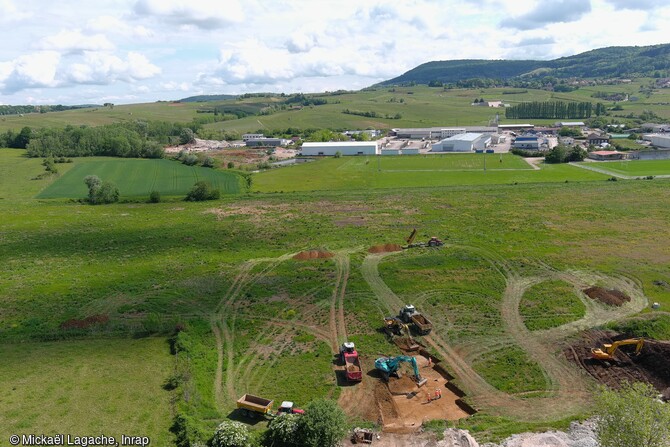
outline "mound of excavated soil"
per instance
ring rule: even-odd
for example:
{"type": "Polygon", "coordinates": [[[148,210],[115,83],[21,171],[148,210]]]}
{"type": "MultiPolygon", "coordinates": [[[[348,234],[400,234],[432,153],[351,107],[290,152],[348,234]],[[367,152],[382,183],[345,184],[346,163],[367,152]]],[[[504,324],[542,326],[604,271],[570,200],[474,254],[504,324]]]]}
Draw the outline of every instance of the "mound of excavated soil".
{"type": "Polygon", "coordinates": [[[368,252],[371,253],[377,253],[394,252],[401,251],[402,249],[400,245],[396,244],[384,244],[382,245],[377,245],[369,248],[368,252]]]}
{"type": "Polygon", "coordinates": [[[292,259],[301,260],[317,259],[324,258],[330,258],[334,256],[334,254],[330,252],[326,251],[318,250],[307,250],[309,251],[304,251],[297,254],[292,259]]]}
{"type": "Polygon", "coordinates": [[[661,392],[670,386],[670,343],[651,340],[646,340],[639,356],[633,355],[634,347],[624,346],[618,349],[615,355],[616,361],[607,363],[591,359],[591,348],[602,347],[603,343],[608,343],[628,337],[612,332],[592,330],[583,333],[581,339],[570,346],[564,351],[567,358],[583,368],[599,382],[617,390],[627,381],[631,382],[640,381],[649,383],[661,392]]]}
{"type": "Polygon", "coordinates": [[[584,293],[592,299],[596,300],[609,305],[618,306],[622,306],[626,302],[628,302],[632,299],[627,295],[619,290],[613,289],[605,289],[601,287],[593,286],[595,287],[590,287],[584,290],[584,293]]]}

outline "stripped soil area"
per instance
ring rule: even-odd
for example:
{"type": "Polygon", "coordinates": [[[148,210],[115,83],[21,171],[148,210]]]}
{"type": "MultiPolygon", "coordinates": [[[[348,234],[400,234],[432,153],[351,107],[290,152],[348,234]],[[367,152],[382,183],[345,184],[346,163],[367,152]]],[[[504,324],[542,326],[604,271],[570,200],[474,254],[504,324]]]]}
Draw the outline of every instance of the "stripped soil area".
{"type": "Polygon", "coordinates": [[[396,244],[392,244],[388,243],[390,244],[385,244],[373,246],[369,248],[368,252],[371,253],[385,253],[402,251],[402,247],[400,245],[396,244]]]}
{"type": "Polygon", "coordinates": [[[595,286],[582,290],[588,297],[606,304],[619,307],[625,303],[631,301],[630,297],[621,291],[614,289],[607,289],[595,286]]]}
{"type": "Polygon", "coordinates": [[[334,256],[334,253],[326,251],[320,250],[309,250],[307,251],[303,251],[293,256],[293,259],[300,260],[318,259],[331,258],[334,256]]]}
{"type": "Polygon", "coordinates": [[[621,346],[616,352],[615,360],[607,362],[591,359],[591,348],[602,348],[603,344],[631,337],[611,331],[590,330],[584,332],[569,346],[564,351],[566,358],[570,361],[579,365],[598,382],[611,388],[618,389],[627,382],[645,382],[651,384],[660,392],[665,391],[670,385],[670,342],[646,340],[644,345],[639,355],[634,355],[635,345],[621,346]]]}

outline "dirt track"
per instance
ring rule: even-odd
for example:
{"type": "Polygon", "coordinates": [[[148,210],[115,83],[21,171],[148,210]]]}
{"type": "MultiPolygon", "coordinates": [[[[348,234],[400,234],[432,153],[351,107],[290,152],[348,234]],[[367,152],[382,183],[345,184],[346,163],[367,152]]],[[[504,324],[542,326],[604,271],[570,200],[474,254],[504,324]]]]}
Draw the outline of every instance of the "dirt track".
{"type": "MultiPolygon", "coordinates": [[[[501,306],[502,316],[506,331],[514,342],[528,353],[530,358],[536,361],[543,370],[549,384],[550,396],[541,398],[523,398],[501,392],[493,387],[478,374],[467,360],[440,336],[439,331],[435,330],[425,339],[439,354],[476,404],[492,413],[511,416],[524,420],[539,420],[558,419],[568,413],[576,413],[589,402],[588,383],[578,370],[565,361],[556,350],[557,342],[586,326],[590,327],[639,312],[646,304],[646,299],[635,283],[626,278],[616,278],[578,272],[558,272],[540,263],[546,272],[541,276],[523,278],[512,266],[495,254],[481,248],[461,247],[475,252],[489,260],[505,279],[507,283],[501,306]],[[551,330],[533,333],[526,328],[519,313],[519,303],[525,291],[534,284],[549,278],[559,278],[582,289],[584,284],[593,284],[597,281],[603,282],[615,289],[622,290],[632,297],[632,301],[619,308],[588,303],[585,318],[551,330]]],[[[379,275],[378,266],[381,260],[392,253],[367,255],[362,268],[364,277],[379,300],[391,311],[395,308],[400,308],[404,303],[388,288],[379,275]]]]}

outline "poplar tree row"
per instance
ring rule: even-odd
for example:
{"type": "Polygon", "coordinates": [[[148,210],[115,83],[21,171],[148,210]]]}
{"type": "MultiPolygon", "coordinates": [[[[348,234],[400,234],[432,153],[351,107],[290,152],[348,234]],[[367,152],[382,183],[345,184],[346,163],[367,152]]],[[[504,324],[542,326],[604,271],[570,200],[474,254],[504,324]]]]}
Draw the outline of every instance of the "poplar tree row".
{"type": "Polygon", "coordinates": [[[507,119],[561,119],[576,118],[581,119],[590,118],[594,113],[597,117],[605,113],[605,107],[601,102],[594,105],[590,102],[574,102],[552,101],[544,102],[523,102],[517,105],[506,108],[505,113],[507,119]]]}

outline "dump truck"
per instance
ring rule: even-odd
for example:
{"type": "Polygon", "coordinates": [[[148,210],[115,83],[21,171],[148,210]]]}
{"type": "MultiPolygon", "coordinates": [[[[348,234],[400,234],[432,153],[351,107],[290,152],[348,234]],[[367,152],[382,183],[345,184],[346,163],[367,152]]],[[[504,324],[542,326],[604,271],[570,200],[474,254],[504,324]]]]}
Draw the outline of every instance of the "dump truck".
{"type": "Polygon", "coordinates": [[[385,330],[389,337],[393,339],[398,346],[408,351],[415,351],[421,348],[411,335],[410,330],[408,325],[403,323],[398,317],[390,316],[384,317],[385,330]],[[394,338],[395,334],[399,338],[394,338]]]}
{"type": "Polygon", "coordinates": [[[362,370],[359,357],[353,342],[345,342],[340,348],[340,358],[345,367],[345,374],[348,381],[354,382],[358,382],[362,380],[362,370]]]}
{"type": "Polygon", "coordinates": [[[418,331],[421,335],[426,335],[430,333],[432,329],[432,322],[426,317],[417,311],[413,305],[409,304],[404,306],[400,311],[398,317],[402,322],[407,323],[413,323],[418,331]]]}
{"type": "Polygon", "coordinates": [[[237,408],[241,409],[246,416],[253,417],[257,415],[264,415],[273,416],[272,410],[273,400],[267,399],[249,394],[246,394],[237,400],[237,408]]]}
{"type": "Polygon", "coordinates": [[[294,407],[294,403],[289,401],[283,401],[280,407],[276,413],[272,412],[272,408],[274,401],[250,394],[246,394],[237,400],[237,408],[241,409],[244,415],[250,417],[263,416],[274,417],[281,414],[303,414],[304,410],[294,407]]]}

